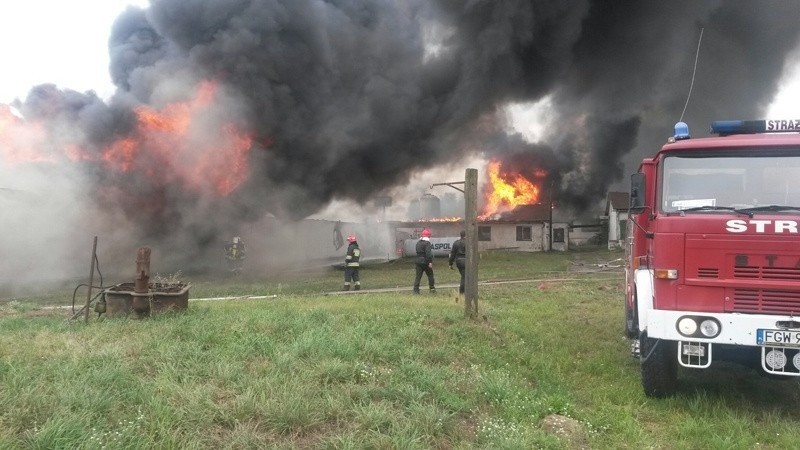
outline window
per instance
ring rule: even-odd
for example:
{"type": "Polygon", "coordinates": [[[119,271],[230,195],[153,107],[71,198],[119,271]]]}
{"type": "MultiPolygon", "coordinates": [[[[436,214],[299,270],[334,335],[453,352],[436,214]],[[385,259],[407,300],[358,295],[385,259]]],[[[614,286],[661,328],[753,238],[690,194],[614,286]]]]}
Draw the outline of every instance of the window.
{"type": "Polygon", "coordinates": [[[531,226],[516,226],[516,241],[532,241],[532,235],[531,226]]]}
{"type": "Polygon", "coordinates": [[[769,205],[800,205],[800,187],[796,181],[800,176],[800,156],[797,151],[776,152],[766,148],[750,152],[719,152],[712,156],[702,156],[686,155],[665,157],[662,167],[662,185],[659,192],[662,212],[671,213],[683,211],[699,214],[712,214],[732,208],[745,208],[769,205]]]}
{"type": "Polygon", "coordinates": [[[478,241],[491,241],[491,227],[489,226],[478,226],[478,241]]]}
{"type": "Polygon", "coordinates": [[[554,228],[553,231],[553,242],[556,243],[564,243],[565,241],[565,232],[564,228],[554,228]]]}

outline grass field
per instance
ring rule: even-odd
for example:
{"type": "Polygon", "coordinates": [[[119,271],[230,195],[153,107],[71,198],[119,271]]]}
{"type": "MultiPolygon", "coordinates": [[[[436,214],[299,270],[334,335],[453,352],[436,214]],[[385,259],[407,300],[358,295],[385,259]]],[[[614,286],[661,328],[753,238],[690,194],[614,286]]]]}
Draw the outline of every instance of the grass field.
{"type": "MultiPolygon", "coordinates": [[[[622,336],[623,275],[620,270],[600,266],[621,256],[618,252],[599,251],[550,254],[486,253],[480,263],[479,321],[468,321],[453,289],[440,289],[437,294],[410,295],[412,268],[406,260],[362,269],[364,288],[403,287],[402,291],[328,295],[341,286],[341,271],[327,270],[274,279],[192,279],[191,298],[277,294],[276,299],[191,302],[188,313],[141,320],[94,318],[87,324],[65,320],[72,312],[40,308],[44,304],[70,304],[72,288],[0,301],[0,448],[520,448],[793,448],[800,439],[797,380],[775,380],[738,366],[713,367],[705,371],[682,372],[679,395],[662,401],[646,398],[641,391],[637,361],[630,357],[628,342],[622,336]]],[[[440,262],[436,268],[439,286],[457,283],[459,277],[440,262]]]]}

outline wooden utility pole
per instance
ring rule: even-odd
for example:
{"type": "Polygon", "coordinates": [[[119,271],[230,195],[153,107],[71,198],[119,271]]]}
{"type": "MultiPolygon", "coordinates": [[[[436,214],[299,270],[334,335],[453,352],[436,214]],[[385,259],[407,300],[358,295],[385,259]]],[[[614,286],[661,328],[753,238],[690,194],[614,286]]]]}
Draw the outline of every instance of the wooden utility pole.
{"type": "Polygon", "coordinates": [[[94,236],[93,245],[91,257],[89,282],[87,295],[86,302],[84,308],[84,322],[87,323],[89,318],[89,309],[92,296],[93,284],[95,268],[96,253],[98,237],[94,236]]]}
{"type": "Polygon", "coordinates": [[[465,214],[466,236],[465,287],[465,315],[470,318],[476,318],[478,314],[478,241],[477,218],[477,180],[478,178],[477,169],[467,168],[465,175],[465,214]]]}
{"type": "Polygon", "coordinates": [[[554,232],[553,221],[553,195],[554,181],[551,181],[549,191],[549,221],[548,252],[553,251],[553,236],[554,232]]]}

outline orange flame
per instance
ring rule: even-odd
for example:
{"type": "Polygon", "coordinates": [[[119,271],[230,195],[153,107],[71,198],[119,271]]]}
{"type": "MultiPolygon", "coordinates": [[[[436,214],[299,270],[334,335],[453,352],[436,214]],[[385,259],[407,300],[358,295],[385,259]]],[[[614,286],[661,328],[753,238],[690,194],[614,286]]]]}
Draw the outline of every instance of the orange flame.
{"type": "MultiPolygon", "coordinates": [[[[539,186],[524,175],[513,170],[503,171],[502,164],[499,160],[493,159],[488,163],[487,170],[489,182],[484,189],[485,204],[479,218],[485,220],[492,215],[512,210],[518,206],[538,203],[541,191],[539,186]]],[[[544,178],[548,174],[542,169],[536,169],[530,178],[544,178]]]]}
{"type": "Polygon", "coordinates": [[[165,176],[163,167],[168,167],[171,176],[193,190],[212,191],[223,196],[228,195],[246,180],[248,173],[248,156],[253,138],[231,123],[223,125],[211,135],[198,124],[203,122],[203,114],[214,101],[217,87],[215,83],[205,82],[199,86],[197,96],[190,101],[170,104],[160,110],[143,106],[136,109],[137,121],[137,132],[135,136],[117,140],[104,149],[102,158],[110,167],[126,173],[135,167],[147,174],[165,176]],[[141,158],[146,150],[150,158],[141,158]]]}
{"type": "Polygon", "coordinates": [[[424,223],[430,222],[439,223],[456,222],[460,222],[464,220],[458,216],[445,216],[447,217],[430,218],[426,218],[418,219],[417,222],[426,222],[424,223]]]}
{"type": "Polygon", "coordinates": [[[0,155],[2,159],[10,163],[31,162],[45,162],[53,161],[53,157],[43,152],[45,139],[45,132],[43,127],[36,123],[27,123],[12,113],[11,108],[6,105],[0,104],[0,155]]]}
{"type": "Polygon", "coordinates": [[[0,159],[12,163],[28,162],[95,161],[104,165],[107,169],[123,173],[132,172],[143,174],[163,184],[174,181],[192,190],[227,196],[245,181],[248,175],[248,157],[253,138],[233,123],[220,124],[213,107],[217,91],[217,83],[203,82],[198,86],[195,98],[185,102],[176,102],[159,109],[143,106],[133,109],[136,116],[135,128],[130,135],[117,139],[100,150],[99,154],[73,142],[63,142],[56,136],[49,136],[44,124],[27,122],[13,114],[8,106],[0,104],[0,159]]]}

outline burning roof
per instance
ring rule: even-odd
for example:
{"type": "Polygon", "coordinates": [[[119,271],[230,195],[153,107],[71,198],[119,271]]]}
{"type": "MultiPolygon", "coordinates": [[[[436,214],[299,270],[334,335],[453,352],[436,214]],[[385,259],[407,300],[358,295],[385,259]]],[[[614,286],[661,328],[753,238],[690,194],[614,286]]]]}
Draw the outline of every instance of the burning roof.
{"type": "Polygon", "coordinates": [[[512,210],[499,215],[497,218],[489,218],[485,220],[492,220],[502,222],[548,222],[551,218],[550,205],[539,203],[540,204],[520,205],[512,210]]]}
{"type": "Polygon", "coordinates": [[[551,219],[550,208],[550,204],[536,203],[538,204],[519,205],[509,210],[505,211],[478,217],[479,223],[530,223],[549,222],[551,219]]]}
{"type": "Polygon", "coordinates": [[[414,173],[476,153],[492,159],[511,191],[495,190],[499,198],[487,196],[488,214],[540,201],[545,194],[578,208],[603,197],[610,186],[666,136],[685,105],[700,27],[705,29],[693,97],[684,121],[705,123],[711,116],[757,117],[774,94],[788,54],[797,46],[800,3],[788,0],[771,2],[764,9],[740,2],[640,2],[507,0],[503,1],[408,0],[403,2],[270,0],[152,0],[148,9],[129,8],[115,21],[109,42],[110,72],[118,92],[110,99],[41,84],[15,105],[21,118],[0,104],[0,170],[7,188],[30,188],[31,177],[23,179],[11,165],[31,167],[75,185],[65,203],[91,214],[95,221],[115,224],[144,239],[180,240],[185,244],[205,246],[212,237],[269,212],[286,218],[303,218],[337,198],[362,202],[406,183],[414,173]],[[510,132],[498,109],[511,102],[532,103],[548,97],[548,124],[537,144],[510,132]]]}
{"type": "Polygon", "coordinates": [[[539,202],[542,195],[542,183],[546,182],[547,172],[543,169],[535,166],[514,164],[511,160],[505,165],[498,159],[494,159],[489,162],[487,169],[488,182],[484,184],[484,206],[479,217],[485,220],[490,216],[513,210],[518,206],[535,204],[539,202]]]}

